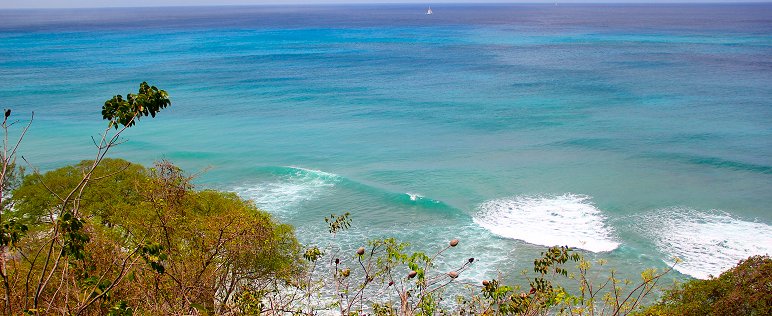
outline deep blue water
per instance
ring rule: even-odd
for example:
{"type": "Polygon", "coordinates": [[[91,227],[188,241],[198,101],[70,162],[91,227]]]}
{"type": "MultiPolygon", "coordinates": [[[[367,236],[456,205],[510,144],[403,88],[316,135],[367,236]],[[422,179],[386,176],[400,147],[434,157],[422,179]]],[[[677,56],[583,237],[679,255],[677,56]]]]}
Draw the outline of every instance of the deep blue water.
{"type": "Polygon", "coordinates": [[[322,218],[330,213],[352,212],[355,227],[337,241],[353,249],[370,237],[397,236],[424,250],[438,249],[449,239],[459,237],[463,243],[446,258],[448,265],[474,255],[479,260],[468,279],[496,276],[496,270],[517,274],[547,245],[565,244],[584,249],[588,255],[609,260],[612,266],[632,273],[649,266],[662,267],[675,255],[685,260],[676,269],[695,278],[716,274],[748,255],[772,253],[772,4],[657,5],[436,5],[428,17],[422,5],[297,6],[41,10],[0,10],[0,106],[14,109],[14,117],[24,120],[35,110],[35,119],[21,153],[37,167],[46,170],[92,157],[92,139],[105,125],[100,120],[101,104],[112,95],[134,91],[142,80],[169,91],[174,104],[155,119],[142,120],[112,155],[147,164],[166,158],[193,172],[207,170],[197,180],[203,186],[235,191],[297,228],[300,239],[311,244],[325,228],[322,218]]]}

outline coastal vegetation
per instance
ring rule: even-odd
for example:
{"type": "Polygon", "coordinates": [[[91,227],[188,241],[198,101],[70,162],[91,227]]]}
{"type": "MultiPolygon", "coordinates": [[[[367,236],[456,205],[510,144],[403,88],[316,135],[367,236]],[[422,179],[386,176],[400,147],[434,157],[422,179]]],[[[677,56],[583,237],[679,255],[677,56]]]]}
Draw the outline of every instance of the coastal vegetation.
{"type": "MultiPolygon", "coordinates": [[[[22,127],[16,141],[9,141],[10,111],[5,111],[0,201],[0,274],[3,286],[3,315],[256,315],[260,314],[313,315],[324,313],[347,315],[553,315],[624,315],[634,313],[645,315],[768,315],[772,298],[772,261],[767,257],[752,257],[715,279],[690,281],[667,290],[659,303],[643,308],[646,298],[661,293],[661,277],[673,269],[643,271],[638,281],[619,279],[614,271],[599,274],[596,267],[608,264],[602,260],[590,260],[568,247],[547,248],[524,276],[524,284],[512,285],[501,277],[473,282],[463,276],[474,267],[475,259],[470,257],[448,271],[440,271],[437,262],[464,240],[453,239],[433,252],[416,251],[409,244],[390,238],[365,241],[353,252],[344,251],[333,245],[300,245],[291,226],[279,222],[236,194],[196,188],[190,176],[169,161],[159,161],[151,168],[106,156],[109,150],[122,142],[120,135],[144,117],[153,117],[171,104],[166,92],[142,82],[138,93],[113,97],[104,104],[102,114],[108,125],[96,141],[95,158],[40,174],[31,162],[19,163],[17,151],[30,125],[22,127]]],[[[333,238],[353,225],[349,212],[323,218],[333,238]]]]}
{"type": "MultiPolygon", "coordinates": [[[[54,274],[52,285],[41,293],[38,306],[25,309],[44,314],[88,314],[88,310],[103,311],[122,306],[151,314],[183,314],[200,309],[219,313],[243,283],[258,284],[275,280],[286,280],[299,272],[299,246],[289,225],[275,223],[269,215],[233,194],[208,190],[196,190],[180,169],[167,162],[160,162],[150,169],[121,160],[104,159],[92,173],[94,180],[79,196],[79,208],[78,227],[70,230],[80,244],[70,250],[66,259],[54,274]]],[[[18,279],[28,273],[39,273],[40,261],[29,255],[45,244],[57,221],[45,212],[60,206],[56,196],[60,196],[80,180],[81,174],[94,164],[91,160],[26,178],[14,192],[13,201],[18,207],[8,214],[27,227],[26,237],[15,243],[15,252],[22,256],[9,283],[24,284],[18,279]]],[[[25,296],[12,297],[10,306],[31,306],[25,296]]],[[[66,239],[59,247],[68,247],[66,239]]],[[[11,292],[25,293],[17,289],[11,292]]]]}
{"type": "Polygon", "coordinates": [[[682,315],[686,316],[709,315],[772,315],[772,259],[768,256],[753,256],[741,261],[737,266],[726,271],[717,277],[704,280],[692,280],[676,286],[665,293],[657,304],[648,307],[642,315],[682,315]]]}

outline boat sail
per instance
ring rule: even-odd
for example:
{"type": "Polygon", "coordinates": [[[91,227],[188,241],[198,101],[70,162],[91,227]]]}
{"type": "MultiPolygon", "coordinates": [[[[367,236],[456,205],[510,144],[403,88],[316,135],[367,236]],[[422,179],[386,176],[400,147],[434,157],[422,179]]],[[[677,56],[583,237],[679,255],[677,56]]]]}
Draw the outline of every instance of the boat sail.
{"type": "Polygon", "coordinates": [[[426,15],[430,15],[434,13],[433,12],[430,6],[429,6],[427,11],[426,14],[426,15]]]}

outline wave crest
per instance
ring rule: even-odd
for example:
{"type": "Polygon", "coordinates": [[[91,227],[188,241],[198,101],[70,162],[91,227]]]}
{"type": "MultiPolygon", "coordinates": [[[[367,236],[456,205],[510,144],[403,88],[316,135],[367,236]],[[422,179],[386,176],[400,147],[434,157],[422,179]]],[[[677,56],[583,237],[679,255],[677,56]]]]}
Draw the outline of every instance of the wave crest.
{"type": "Polygon", "coordinates": [[[753,255],[772,254],[772,227],[763,223],[745,221],[737,219],[724,212],[716,210],[706,211],[701,211],[685,208],[672,208],[658,210],[645,216],[641,222],[645,223],[644,234],[655,242],[659,250],[671,256],[680,258],[682,262],[676,265],[675,269],[682,273],[701,279],[707,279],[711,275],[716,276],[737,264],[741,260],[753,255]]]}
{"type": "Polygon", "coordinates": [[[336,183],[340,181],[341,177],[334,174],[322,171],[297,167],[276,167],[265,169],[272,175],[265,181],[255,184],[244,185],[233,188],[233,190],[243,197],[252,200],[260,208],[270,212],[277,213],[290,211],[296,208],[300,203],[317,198],[326,190],[335,186],[336,183]]]}
{"type": "Polygon", "coordinates": [[[612,251],[620,245],[611,238],[612,230],[604,223],[605,217],[600,210],[592,204],[589,196],[569,193],[555,196],[529,195],[487,201],[478,206],[477,214],[473,218],[474,222],[493,233],[502,237],[520,240],[534,244],[546,246],[565,245],[594,252],[612,251]]]}

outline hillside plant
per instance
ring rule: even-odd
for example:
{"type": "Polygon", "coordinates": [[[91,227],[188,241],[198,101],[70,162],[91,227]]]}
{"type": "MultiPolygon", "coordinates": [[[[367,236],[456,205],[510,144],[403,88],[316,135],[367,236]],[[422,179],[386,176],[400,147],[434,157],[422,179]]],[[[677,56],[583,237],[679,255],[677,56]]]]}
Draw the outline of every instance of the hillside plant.
{"type": "Polygon", "coordinates": [[[231,193],[195,189],[189,177],[171,163],[161,162],[150,168],[106,157],[112,148],[124,142],[120,135],[144,117],[154,117],[171,103],[166,92],[143,82],[137,94],[118,95],[105,102],[101,112],[108,125],[94,142],[96,152],[93,159],[44,173],[37,172],[32,164],[24,161],[34,171],[26,176],[17,163],[18,149],[32,122],[32,117],[12,143],[8,135],[18,121],[11,121],[11,111],[6,109],[2,126],[4,134],[0,180],[0,273],[3,289],[2,315],[37,315],[226,314],[232,304],[234,292],[243,286],[288,278],[299,270],[299,247],[291,227],[277,223],[266,213],[231,193]]]}
{"type": "Polygon", "coordinates": [[[746,315],[751,316],[772,315],[772,260],[768,255],[763,256],[753,256],[741,261],[734,267],[715,277],[705,280],[693,279],[678,285],[666,292],[658,303],[647,308],[641,315],[653,316],[658,315],[682,315],[686,316],[709,315],[746,315]]]}
{"type": "MultiPolygon", "coordinates": [[[[0,196],[0,256],[0,276],[3,280],[4,296],[3,311],[7,314],[14,314],[20,311],[33,314],[58,312],[80,314],[104,297],[125,277],[125,268],[129,261],[119,262],[117,274],[79,280],[68,277],[80,272],[75,265],[84,259],[84,251],[91,238],[80,206],[83,192],[95,178],[94,171],[112,148],[121,142],[120,135],[143,117],[155,115],[171,104],[166,92],[142,82],[137,94],[117,95],[105,102],[102,108],[103,118],[108,121],[107,127],[94,142],[96,152],[92,163],[81,170],[73,186],[57,194],[50,190],[50,197],[57,201],[52,207],[36,209],[34,213],[13,216],[15,205],[14,199],[8,200],[9,192],[20,180],[15,171],[17,151],[32,121],[33,114],[15,142],[9,142],[9,128],[19,121],[9,121],[11,110],[5,109],[2,126],[4,137],[1,161],[0,188],[4,189],[0,196]],[[69,295],[67,289],[76,289],[77,294],[69,295]],[[33,227],[29,223],[38,224],[33,227]]],[[[128,252],[133,253],[141,252],[142,248],[138,247],[128,252]]]]}

